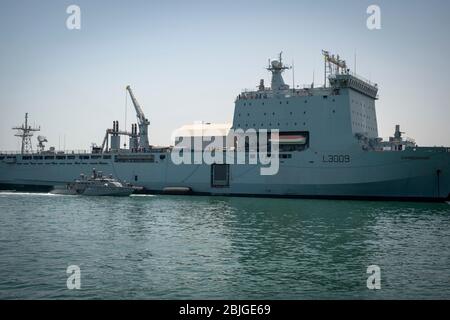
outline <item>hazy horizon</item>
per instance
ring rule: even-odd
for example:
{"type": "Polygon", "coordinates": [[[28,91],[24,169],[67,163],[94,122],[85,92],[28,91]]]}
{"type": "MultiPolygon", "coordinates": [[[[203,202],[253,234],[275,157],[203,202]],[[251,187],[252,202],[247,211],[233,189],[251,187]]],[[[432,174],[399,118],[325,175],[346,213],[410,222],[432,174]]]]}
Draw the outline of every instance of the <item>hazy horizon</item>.
{"type": "MultiPolygon", "coordinates": [[[[264,69],[268,59],[283,51],[286,63],[295,62],[295,85],[311,84],[314,75],[316,85],[323,84],[323,64],[321,50],[326,49],[341,56],[353,70],[356,52],[356,73],[379,84],[379,99],[376,103],[379,135],[384,138],[392,135],[396,124],[420,145],[450,145],[450,81],[448,77],[450,62],[446,55],[450,50],[448,13],[450,9],[450,1],[426,1],[287,1],[163,1],[2,1],[0,5],[0,108],[0,150],[18,150],[20,145],[11,128],[23,122],[25,112],[29,113],[30,123],[42,126],[39,134],[48,137],[48,146],[63,147],[65,137],[66,149],[89,149],[91,142],[101,144],[106,129],[111,127],[114,120],[119,120],[122,130],[125,122],[125,86],[130,85],[151,123],[149,131],[150,143],[156,145],[169,144],[172,131],[181,126],[195,121],[232,122],[234,100],[243,88],[255,88],[262,77],[269,84],[269,73],[264,69]],[[71,3],[81,7],[81,30],[70,30],[66,28],[67,8],[71,3]],[[381,10],[381,30],[369,30],[366,26],[367,6],[377,4],[381,10]]],[[[136,118],[131,102],[128,98],[127,131],[136,118]]],[[[291,71],[284,73],[285,83],[292,84],[291,71]]]]}

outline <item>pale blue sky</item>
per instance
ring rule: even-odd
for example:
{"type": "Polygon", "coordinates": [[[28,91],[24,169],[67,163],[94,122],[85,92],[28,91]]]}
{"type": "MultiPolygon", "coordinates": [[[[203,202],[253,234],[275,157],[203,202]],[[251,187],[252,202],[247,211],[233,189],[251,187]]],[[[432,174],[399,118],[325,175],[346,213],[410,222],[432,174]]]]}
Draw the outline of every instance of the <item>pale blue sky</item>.
{"type": "MultiPolygon", "coordinates": [[[[377,110],[380,136],[390,136],[396,123],[421,145],[450,145],[450,49],[449,1],[368,1],[364,0],[320,1],[96,1],[34,1],[0,0],[0,150],[18,149],[19,144],[10,127],[22,122],[24,113],[29,112],[31,120],[42,127],[42,134],[48,136],[49,144],[58,147],[58,137],[66,136],[66,149],[88,149],[92,142],[101,143],[105,130],[117,118],[123,128],[125,103],[125,86],[130,84],[151,123],[150,140],[152,144],[169,144],[172,130],[192,121],[231,122],[235,97],[242,88],[255,88],[260,78],[270,79],[265,67],[267,59],[283,49],[287,63],[295,60],[296,84],[311,83],[314,70],[317,83],[322,83],[323,71],[321,49],[327,49],[344,57],[352,69],[355,50],[357,54],[357,73],[378,83],[380,88],[377,110]],[[366,27],[366,9],[372,3],[381,7],[382,30],[369,31],[366,27]],[[71,3],[81,6],[81,31],[66,29],[66,9],[71,3]]],[[[136,118],[129,102],[128,124],[136,118]]],[[[291,84],[291,75],[287,71],[285,81],[291,84]]]]}

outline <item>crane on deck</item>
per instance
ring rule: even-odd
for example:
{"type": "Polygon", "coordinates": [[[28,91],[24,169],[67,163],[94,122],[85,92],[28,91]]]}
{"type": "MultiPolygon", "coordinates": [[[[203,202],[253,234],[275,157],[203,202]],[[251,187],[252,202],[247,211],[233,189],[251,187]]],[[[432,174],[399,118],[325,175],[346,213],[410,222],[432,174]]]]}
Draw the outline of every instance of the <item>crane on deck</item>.
{"type": "Polygon", "coordinates": [[[139,139],[138,143],[139,149],[140,149],[144,151],[148,151],[150,148],[148,136],[148,127],[150,123],[150,122],[145,116],[142,109],[134,95],[131,89],[130,85],[129,84],[126,88],[131,98],[133,104],[136,111],[136,115],[138,120],[139,132],[139,139]]]}

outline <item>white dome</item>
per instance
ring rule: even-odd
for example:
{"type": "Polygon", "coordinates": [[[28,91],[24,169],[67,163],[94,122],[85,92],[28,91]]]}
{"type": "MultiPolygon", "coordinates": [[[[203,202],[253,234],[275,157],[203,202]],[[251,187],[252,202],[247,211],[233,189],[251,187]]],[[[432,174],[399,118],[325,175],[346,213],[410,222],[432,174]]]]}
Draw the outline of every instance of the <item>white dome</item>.
{"type": "Polygon", "coordinates": [[[228,123],[196,123],[192,124],[185,125],[175,130],[175,137],[181,137],[204,136],[227,136],[232,124],[228,123]]]}

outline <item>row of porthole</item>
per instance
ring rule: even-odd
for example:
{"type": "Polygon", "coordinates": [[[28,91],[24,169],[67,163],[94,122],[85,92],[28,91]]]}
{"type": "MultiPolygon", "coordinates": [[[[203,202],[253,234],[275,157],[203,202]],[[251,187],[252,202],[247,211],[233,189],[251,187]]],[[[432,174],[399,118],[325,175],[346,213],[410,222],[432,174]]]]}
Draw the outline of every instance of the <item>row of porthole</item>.
{"type": "MultiPolygon", "coordinates": [[[[241,113],[238,113],[238,117],[241,117],[241,113]]],[[[303,111],[303,114],[306,115],[306,111],[303,111]]],[[[265,111],[263,115],[266,116],[267,114],[265,111]]],[[[275,116],[275,112],[272,112],[272,115],[275,116]]],[[[247,113],[248,118],[250,115],[250,113],[247,113]]],[[[290,112],[290,115],[293,115],[293,112],[290,112]]],[[[334,110],[333,111],[334,113],[334,110]]]]}
{"type": "MultiPolygon", "coordinates": [[[[249,101],[248,106],[252,106],[252,103],[250,102],[249,101]]],[[[280,106],[282,104],[284,103],[281,101],[279,101],[280,106]]],[[[243,105],[246,106],[247,106],[247,103],[244,102],[243,105]]],[[[265,105],[265,103],[263,102],[261,102],[261,105],[265,105]]],[[[305,104],[309,101],[305,100],[304,101],[305,104]]],[[[335,102],[335,100],[333,97],[332,102],[335,102]]],[[[286,101],[286,104],[289,104],[289,101],[286,101]]]]}
{"type": "Polygon", "coordinates": [[[363,104],[362,102],[356,101],[352,99],[352,103],[357,104],[355,105],[360,105],[361,107],[366,108],[366,107],[370,109],[374,109],[374,106],[363,104]]]}
{"type": "MultiPolygon", "coordinates": [[[[265,127],[265,124],[263,123],[262,122],[260,127],[265,127]]],[[[298,123],[296,122],[293,123],[294,126],[298,126],[298,123]]],[[[268,127],[272,127],[272,123],[270,123],[269,122],[268,127]]],[[[256,125],[254,122],[252,128],[255,128],[256,126],[256,125]]],[[[238,129],[240,127],[242,126],[239,124],[237,124],[238,129]]],[[[289,122],[286,122],[286,126],[289,126],[289,122]]],[[[306,126],[306,122],[303,122],[303,126],[306,126]]],[[[248,127],[248,123],[247,124],[246,122],[245,127],[248,127]]],[[[278,127],[282,124],[278,123],[277,124],[278,127]]]]}
{"type": "Polygon", "coordinates": [[[371,119],[371,117],[365,114],[352,110],[352,113],[357,115],[364,118],[371,119]]]}
{"type": "Polygon", "coordinates": [[[362,123],[354,122],[353,123],[354,126],[358,126],[363,128],[368,129],[372,131],[375,131],[375,129],[369,126],[364,126],[362,123]]]}
{"type": "MultiPolygon", "coordinates": [[[[333,109],[332,112],[333,113],[337,112],[333,109]]],[[[241,113],[240,114],[239,112],[238,117],[241,117],[241,113]]],[[[250,113],[247,113],[248,118],[250,115],[250,113]]],[[[303,114],[306,115],[306,111],[304,111],[303,114]]],[[[274,117],[275,113],[275,112],[273,112],[272,114],[274,117]]],[[[293,112],[290,112],[290,115],[293,115],[293,112]]],[[[268,114],[266,113],[262,114],[265,116],[268,114]]],[[[369,118],[370,120],[370,117],[369,118]]]]}
{"type": "MultiPolygon", "coordinates": [[[[250,102],[249,101],[248,106],[252,106],[252,103],[250,102]]],[[[265,105],[264,101],[263,103],[262,101],[261,105],[265,105]]],[[[248,104],[245,103],[242,105],[246,106],[248,104]]],[[[286,104],[289,104],[289,101],[286,101],[286,104]]],[[[282,104],[282,101],[280,101],[279,104],[282,104]]],[[[306,100],[305,103],[307,103],[306,100]]]]}
{"type": "MultiPolygon", "coordinates": [[[[22,160],[56,160],[75,160],[77,156],[72,155],[66,156],[22,156],[22,160]]],[[[87,160],[91,158],[92,160],[97,159],[102,159],[102,157],[102,156],[97,156],[91,155],[93,156],[89,156],[79,155],[77,159],[83,160],[87,160]]],[[[106,155],[104,156],[103,157],[103,159],[111,159],[111,155],[106,155]]]]}

